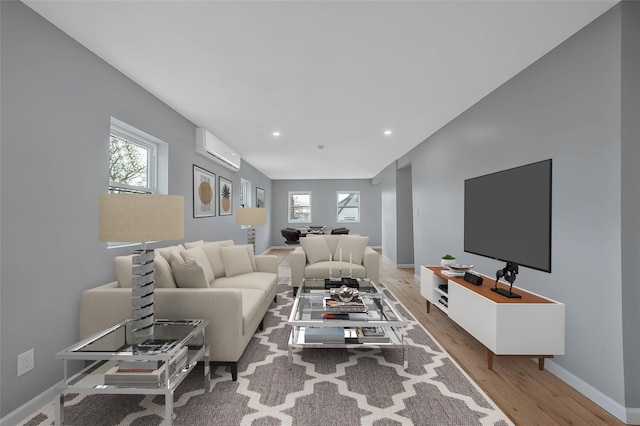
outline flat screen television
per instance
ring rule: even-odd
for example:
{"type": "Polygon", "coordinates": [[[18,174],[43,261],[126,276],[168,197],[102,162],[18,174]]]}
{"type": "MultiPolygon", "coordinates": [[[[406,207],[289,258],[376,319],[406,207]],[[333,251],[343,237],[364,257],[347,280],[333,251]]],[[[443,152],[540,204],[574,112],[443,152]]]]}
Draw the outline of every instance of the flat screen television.
{"type": "Polygon", "coordinates": [[[475,254],[551,273],[551,237],[552,159],[538,162],[465,180],[464,187],[464,251],[475,254]]]}

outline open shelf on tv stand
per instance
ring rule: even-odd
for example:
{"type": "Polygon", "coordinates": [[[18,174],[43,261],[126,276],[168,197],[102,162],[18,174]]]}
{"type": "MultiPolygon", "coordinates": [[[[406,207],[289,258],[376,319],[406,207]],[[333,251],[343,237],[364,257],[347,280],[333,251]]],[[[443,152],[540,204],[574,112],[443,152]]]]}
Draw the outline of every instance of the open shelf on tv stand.
{"type": "Polygon", "coordinates": [[[487,367],[492,370],[494,356],[513,356],[537,358],[539,369],[544,370],[544,359],[564,354],[565,330],[565,305],[558,302],[519,288],[512,290],[511,294],[516,294],[521,297],[509,297],[502,294],[510,294],[510,284],[501,282],[494,284],[496,280],[484,275],[484,285],[476,286],[467,282],[461,277],[451,277],[442,273],[443,268],[439,266],[422,266],[420,292],[426,300],[427,313],[430,313],[431,304],[435,306],[487,348],[487,367]],[[440,298],[446,296],[447,306],[442,305],[440,298]]]}

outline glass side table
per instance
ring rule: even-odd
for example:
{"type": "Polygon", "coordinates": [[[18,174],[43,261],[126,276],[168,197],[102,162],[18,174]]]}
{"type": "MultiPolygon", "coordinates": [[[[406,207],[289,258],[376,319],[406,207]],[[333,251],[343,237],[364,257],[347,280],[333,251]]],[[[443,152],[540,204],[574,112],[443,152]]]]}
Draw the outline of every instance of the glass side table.
{"type": "Polygon", "coordinates": [[[64,382],[55,390],[59,393],[55,405],[55,425],[62,425],[64,420],[64,395],[68,393],[89,394],[152,394],[165,396],[165,425],[171,426],[173,418],[173,393],[199,361],[204,361],[204,388],[207,393],[209,389],[209,348],[205,340],[205,328],[209,321],[199,319],[179,320],[155,320],[153,338],[133,346],[131,335],[131,320],[127,319],[103,331],[89,337],[56,354],[56,358],[64,360],[64,382]],[[79,372],[69,376],[68,361],[85,361],[85,366],[79,372]]]}

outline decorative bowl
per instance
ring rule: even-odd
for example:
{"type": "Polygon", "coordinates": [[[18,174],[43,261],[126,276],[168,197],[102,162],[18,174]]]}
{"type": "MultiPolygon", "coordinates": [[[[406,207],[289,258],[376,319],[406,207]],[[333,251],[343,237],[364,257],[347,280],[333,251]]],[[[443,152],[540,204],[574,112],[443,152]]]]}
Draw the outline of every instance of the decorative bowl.
{"type": "Polygon", "coordinates": [[[450,265],[446,265],[447,268],[453,271],[458,272],[466,272],[472,269],[474,265],[472,265],[452,264],[450,265]]]}
{"type": "Polygon", "coordinates": [[[349,302],[353,300],[359,293],[358,289],[353,288],[343,285],[336,292],[340,300],[344,302],[349,302]]]}

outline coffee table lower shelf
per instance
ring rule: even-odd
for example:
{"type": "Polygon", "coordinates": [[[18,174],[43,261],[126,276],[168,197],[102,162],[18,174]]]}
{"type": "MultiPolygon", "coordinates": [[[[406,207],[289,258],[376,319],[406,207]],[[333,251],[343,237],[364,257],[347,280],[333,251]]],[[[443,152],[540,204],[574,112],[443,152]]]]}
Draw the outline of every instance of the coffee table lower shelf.
{"type": "Polygon", "coordinates": [[[389,337],[389,342],[336,343],[326,342],[305,342],[305,331],[306,327],[302,326],[294,326],[291,331],[288,343],[289,362],[293,363],[293,349],[296,348],[365,348],[369,347],[378,348],[397,348],[402,349],[402,364],[405,371],[408,367],[408,360],[406,356],[406,343],[402,331],[393,327],[384,327],[389,337]]]}

